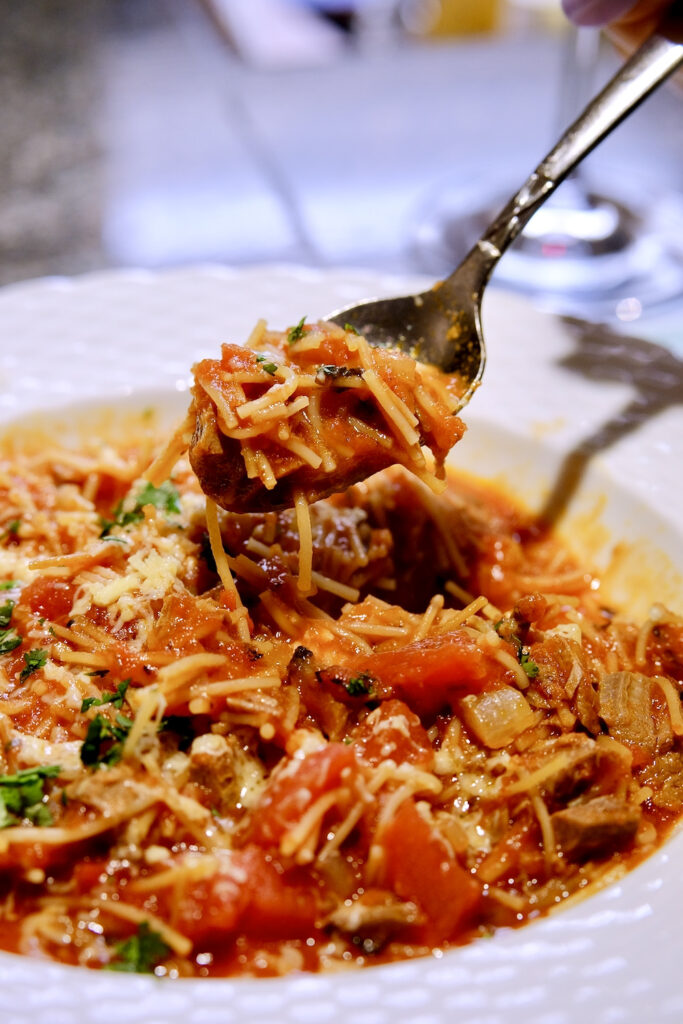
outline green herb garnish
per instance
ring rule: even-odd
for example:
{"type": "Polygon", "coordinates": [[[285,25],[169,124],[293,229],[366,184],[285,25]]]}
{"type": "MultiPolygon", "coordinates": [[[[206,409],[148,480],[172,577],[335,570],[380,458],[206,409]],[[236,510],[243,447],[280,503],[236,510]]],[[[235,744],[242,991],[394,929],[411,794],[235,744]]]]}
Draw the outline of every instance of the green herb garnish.
{"type": "Polygon", "coordinates": [[[17,535],[21,525],[21,519],[15,519],[8,522],[4,530],[0,536],[0,541],[4,542],[10,538],[17,535]]]}
{"type": "Polygon", "coordinates": [[[22,644],[22,637],[18,635],[15,629],[4,629],[0,631],[0,655],[8,653],[22,644]]]}
{"type": "Polygon", "coordinates": [[[85,740],[81,746],[80,753],[81,760],[84,765],[94,767],[103,765],[112,766],[120,761],[123,750],[123,745],[133,724],[133,720],[117,712],[114,723],[99,713],[90,721],[85,740]]]}
{"type": "Polygon", "coordinates": [[[290,346],[300,339],[301,339],[304,333],[304,327],[306,319],[304,315],[295,326],[290,328],[287,334],[287,339],[290,346]]]}
{"type": "Polygon", "coordinates": [[[25,666],[22,670],[20,676],[20,681],[24,682],[27,678],[46,664],[48,653],[46,649],[35,649],[25,653],[24,658],[25,666]]]}
{"type": "Polygon", "coordinates": [[[14,601],[8,599],[4,604],[0,605],[0,629],[5,629],[9,626],[13,609],[15,605],[14,601]]]}
{"type": "Polygon", "coordinates": [[[268,357],[262,353],[255,356],[257,361],[263,370],[271,375],[275,374],[278,368],[277,364],[273,363],[272,361],[268,361],[268,357]]]}
{"type": "Polygon", "coordinates": [[[58,776],[61,770],[59,766],[52,765],[23,769],[12,775],[0,775],[0,829],[18,824],[25,819],[36,825],[44,826],[52,824],[52,817],[49,809],[44,802],[44,785],[46,780],[58,776]]]}
{"type": "Polygon", "coordinates": [[[107,704],[111,704],[120,710],[122,708],[126,693],[130,683],[130,679],[126,679],[118,684],[115,692],[103,692],[100,698],[90,697],[84,698],[81,705],[81,713],[85,713],[89,709],[94,706],[102,706],[107,704]]]}
{"type": "Polygon", "coordinates": [[[360,333],[354,326],[347,322],[344,325],[344,330],[346,333],[350,333],[355,335],[359,335],[360,333]]]}
{"type": "Polygon", "coordinates": [[[14,580],[9,580],[0,582],[0,591],[11,590],[17,588],[21,585],[20,581],[14,580]]]}
{"type": "Polygon", "coordinates": [[[528,678],[532,679],[537,677],[539,673],[539,665],[529,656],[528,652],[523,651],[519,659],[521,667],[526,674],[528,678]]]}
{"type": "Polygon", "coordinates": [[[520,665],[528,678],[533,679],[537,677],[539,673],[539,666],[530,656],[529,651],[515,631],[515,619],[508,617],[504,617],[495,623],[494,627],[499,636],[511,644],[515,648],[515,652],[520,665]]]}
{"type": "Polygon", "coordinates": [[[137,933],[126,940],[118,943],[114,947],[114,955],[111,961],[104,967],[108,970],[136,973],[153,973],[154,969],[171,951],[158,932],[151,929],[148,923],[143,921],[138,927],[137,933]]]}
{"type": "Polygon", "coordinates": [[[371,676],[366,673],[360,673],[359,675],[351,677],[344,685],[348,694],[353,697],[370,695],[373,691],[373,680],[371,676]]]}
{"type": "Polygon", "coordinates": [[[130,495],[116,506],[113,512],[113,519],[100,518],[101,531],[100,537],[105,539],[113,527],[124,527],[140,521],[144,518],[143,508],[147,505],[152,505],[168,516],[180,513],[179,492],[169,481],[165,481],[158,488],[147,482],[134,498],[132,506],[127,508],[123,507],[129,502],[130,495]]]}
{"type": "Polygon", "coordinates": [[[316,373],[316,381],[319,383],[325,383],[326,379],[330,379],[334,380],[355,377],[359,378],[363,376],[363,369],[354,367],[340,366],[333,364],[324,364],[319,367],[316,373]]]}

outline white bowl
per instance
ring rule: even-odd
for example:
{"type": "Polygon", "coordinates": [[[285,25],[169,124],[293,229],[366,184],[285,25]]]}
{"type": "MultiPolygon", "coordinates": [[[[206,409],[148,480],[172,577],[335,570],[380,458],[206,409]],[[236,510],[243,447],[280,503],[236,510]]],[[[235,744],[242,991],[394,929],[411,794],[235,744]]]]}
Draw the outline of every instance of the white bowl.
{"type": "MultiPolygon", "coordinates": [[[[164,980],[63,967],[50,962],[0,954],[0,1020],[5,1024],[354,1024],[636,1024],[683,1020],[679,911],[683,889],[683,835],[678,835],[628,876],[584,902],[532,924],[432,958],[324,976],[295,976],[274,980],[164,980]]],[[[455,453],[455,463],[482,476],[500,479],[536,512],[551,503],[560,514],[557,527],[577,551],[602,570],[606,599],[626,603],[636,618],[658,599],[683,612],[683,363],[666,350],[631,339],[618,340],[599,328],[542,315],[520,300],[492,290],[483,311],[490,358],[484,384],[465,413],[470,429],[455,453]]],[[[259,316],[277,328],[320,315],[365,296],[405,293],[426,282],[353,271],[320,272],[286,266],[236,270],[202,267],[161,273],[113,272],[72,280],[52,279],[11,286],[0,293],[0,428],[37,411],[68,423],[65,405],[85,400],[117,407],[158,403],[167,415],[183,406],[192,361],[216,352],[220,341],[244,339],[259,316]]]]}

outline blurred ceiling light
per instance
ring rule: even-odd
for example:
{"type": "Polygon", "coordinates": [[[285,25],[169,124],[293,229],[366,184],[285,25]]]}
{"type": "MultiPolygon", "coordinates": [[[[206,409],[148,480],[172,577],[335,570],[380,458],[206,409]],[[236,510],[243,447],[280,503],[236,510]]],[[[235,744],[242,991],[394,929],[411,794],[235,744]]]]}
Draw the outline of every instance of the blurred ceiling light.
{"type": "Polygon", "coordinates": [[[632,322],[638,319],[642,313],[642,305],[639,299],[634,296],[630,296],[619,301],[615,310],[617,318],[623,322],[632,322]]]}

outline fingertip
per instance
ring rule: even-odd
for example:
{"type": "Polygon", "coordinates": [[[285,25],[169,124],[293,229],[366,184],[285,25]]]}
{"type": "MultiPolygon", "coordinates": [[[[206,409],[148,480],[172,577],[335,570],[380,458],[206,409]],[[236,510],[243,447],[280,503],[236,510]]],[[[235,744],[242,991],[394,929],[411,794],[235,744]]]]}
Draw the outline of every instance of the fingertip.
{"type": "Polygon", "coordinates": [[[565,14],[571,21],[580,26],[591,27],[599,27],[611,23],[630,11],[634,7],[635,0],[562,0],[562,6],[565,14]]]}

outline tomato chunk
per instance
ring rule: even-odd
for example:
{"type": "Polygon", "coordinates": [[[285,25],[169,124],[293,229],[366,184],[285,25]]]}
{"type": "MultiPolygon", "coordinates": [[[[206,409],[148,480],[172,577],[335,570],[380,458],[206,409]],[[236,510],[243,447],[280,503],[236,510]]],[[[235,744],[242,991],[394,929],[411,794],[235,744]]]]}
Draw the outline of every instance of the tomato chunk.
{"type": "Polygon", "coordinates": [[[72,582],[46,577],[38,577],[23,589],[19,603],[28,607],[34,614],[43,616],[53,622],[69,615],[73,602],[73,598],[76,588],[72,582]]]}
{"type": "Polygon", "coordinates": [[[293,758],[274,773],[259,804],[254,811],[248,834],[250,840],[262,846],[277,845],[286,832],[293,828],[309,808],[324,794],[342,785],[348,785],[350,790],[359,771],[359,764],[352,748],[341,743],[329,743],[323,748],[313,752],[300,760],[293,758]]]}
{"type": "Polygon", "coordinates": [[[425,769],[431,769],[434,755],[433,749],[426,731],[415,713],[402,701],[391,699],[384,702],[365,719],[354,733],[354,744],[359,756],[375,766],[385,759],[391,759],[398,764],[407,762],[425,769]]]}
{"type": "Polygon", "coordinates": [[[481,893],[479,885],[473,876],[462,867],[444,838],[420,813],[412,800],[406,800],[383,832],[381,842],[384,850],[383,883],[389,887],[402,899],[415,902],[428,918],[420,930],[420,940],[433,943],[457,938],[471,920],[480,900],[481,893]]]}
{"type": "Polygon", "coordinates": [[[372,655],[366,665],[366,671],[407,702],[420,714],[435,713],[456,698],[499,685],[502,673],[501,666],[481,649],[473,638],[462,632],[450,632],[411,643],[397,650],[382,651],[372,655]]]}
{"type": "Polygon", "coordinates": [[[175,921],[182,932],[196,944],[216,942],[228,936],[242,934],[263,940],[309,936],[314,929],[319,910],[314,889],[299,879],[299,871],[282,872],[262,850],[253,845],[232,853],[229,866],[211,877],[192,884],[181,893],[175,905],[175,921]]]}

